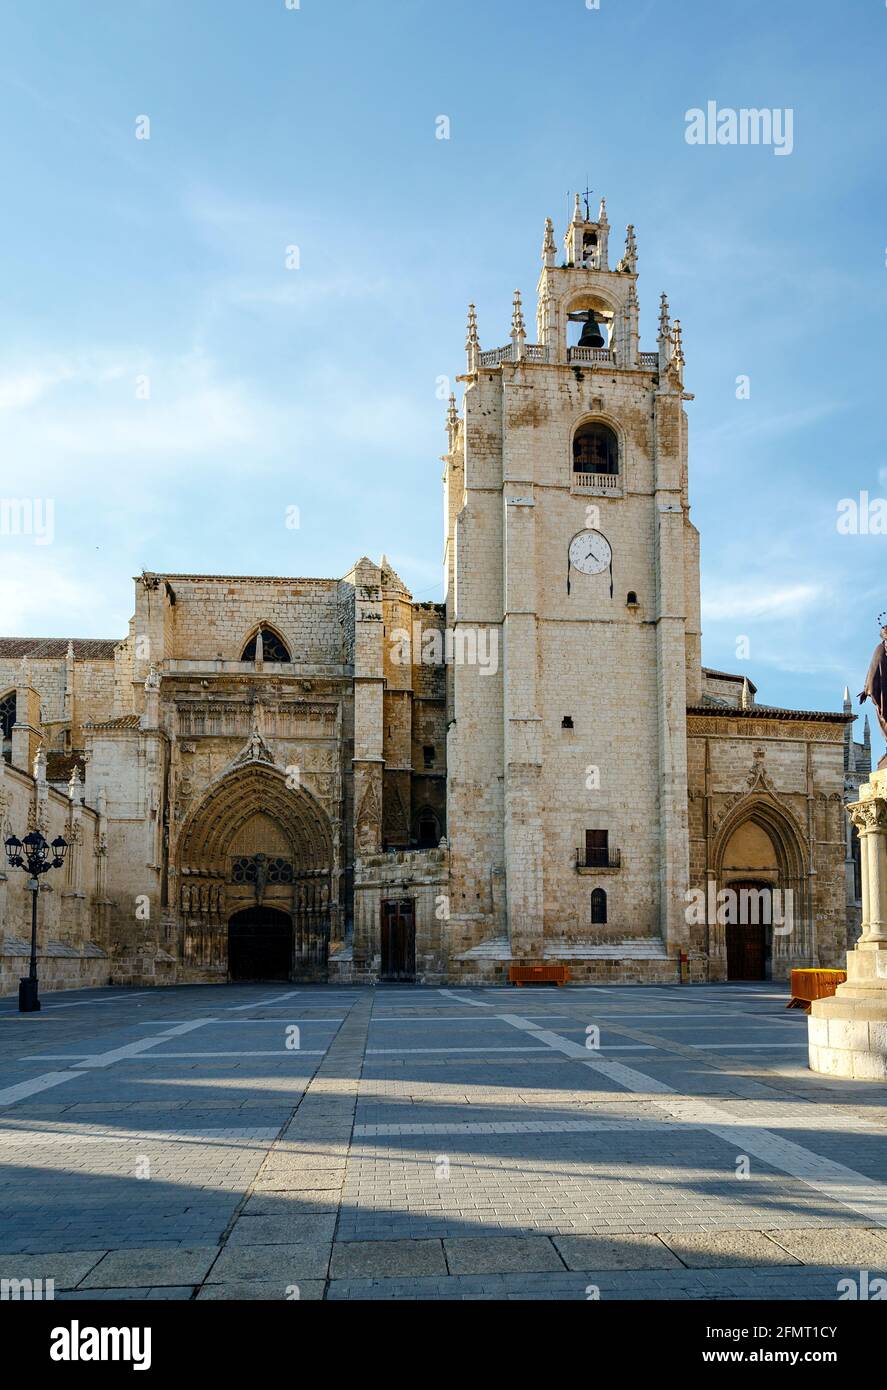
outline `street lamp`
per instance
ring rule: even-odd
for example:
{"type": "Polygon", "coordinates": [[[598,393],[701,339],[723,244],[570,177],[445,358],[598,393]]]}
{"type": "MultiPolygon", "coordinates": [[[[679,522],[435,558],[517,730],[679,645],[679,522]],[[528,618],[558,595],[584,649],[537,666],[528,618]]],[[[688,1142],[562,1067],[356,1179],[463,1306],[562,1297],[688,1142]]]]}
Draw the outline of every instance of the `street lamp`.
{"type": "Polygon", "coordinates": [[[68,846],[67,842],[59,835],[50,844],[37,829],[25,836],[23,842],[13,835],[4,842],[10,868],[21,868],[29,875],[28,888],[32,895],[30,968],[28,977],[20,979],[19,996],[19,1012],[39,1011],[41,1007],[38,992],[37,959],[37,901],[40,877],[51,869],[57,869],[63,866],[68,846]]]}

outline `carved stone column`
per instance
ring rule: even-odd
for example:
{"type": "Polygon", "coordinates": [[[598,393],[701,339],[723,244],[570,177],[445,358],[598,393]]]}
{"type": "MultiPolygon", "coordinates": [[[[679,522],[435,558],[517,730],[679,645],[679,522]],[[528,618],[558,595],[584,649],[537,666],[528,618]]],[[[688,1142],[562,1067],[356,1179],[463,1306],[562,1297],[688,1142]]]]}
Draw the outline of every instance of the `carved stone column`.
{"type": "Polygon", "coordinates": [[[862,936],[847,956],[847,981],[839,986],[834,996],[813,1002],[808,1020],[809,1066],[814,1071],[857,1079],[887,1081],[887,770],[875,772],[860,789],[860,800],[846,808],[859,833],[861,848],[862,902],[862,936]]]}

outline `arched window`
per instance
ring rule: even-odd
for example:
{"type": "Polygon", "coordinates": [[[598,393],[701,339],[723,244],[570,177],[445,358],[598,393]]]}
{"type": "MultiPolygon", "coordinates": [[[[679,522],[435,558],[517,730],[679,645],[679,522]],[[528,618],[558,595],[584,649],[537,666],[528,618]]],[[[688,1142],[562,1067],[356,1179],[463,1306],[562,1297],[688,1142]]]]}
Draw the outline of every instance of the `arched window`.
{"type": "Polygon", "coordinates": [[[11,690],[0,702],[0,733],[4,745],[11,742],[12,728],[16,721],[16,692],[11,690]]]}
{"type": "Polygon", "coordinates": [[[598,888],[591,893],[591,925],[603,925],[607,923],[607,895],[605,890],[598,888]]]}
{"type": "Polygon", "coordinates": [[[618,440],[614,431],[601,421],[585,423],[577,429],[573,442],[573,469],[575,473],[596,474],[617,474],[619,470],[618,455],[618,440]]]}
{"type": "MultiPolygon", "coordinates": [[[[264,662],[277,663],[287,663],[291,661],[290,653],[282,640],[275,631],[263,625],[260,629],[262,641],[262,658],[264,662]]],[[[241,660],[245,662],[252,662],[256,661],[257,639],[257,634],[252,637],[243,650],[241,660]]]]}

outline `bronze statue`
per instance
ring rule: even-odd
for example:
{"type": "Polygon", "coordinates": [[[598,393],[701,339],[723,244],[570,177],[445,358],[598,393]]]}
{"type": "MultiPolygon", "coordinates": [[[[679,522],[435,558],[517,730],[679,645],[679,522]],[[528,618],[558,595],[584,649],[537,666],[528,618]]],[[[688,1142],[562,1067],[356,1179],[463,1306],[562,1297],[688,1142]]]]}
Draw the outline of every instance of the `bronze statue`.
{"type": "Polygon", "coordinates": [[[861,704],[871,697],[883,735],[887,738],[887,624],[880,629],[881,640],[873,655],[863,691],[858,695],[861,704]]]}

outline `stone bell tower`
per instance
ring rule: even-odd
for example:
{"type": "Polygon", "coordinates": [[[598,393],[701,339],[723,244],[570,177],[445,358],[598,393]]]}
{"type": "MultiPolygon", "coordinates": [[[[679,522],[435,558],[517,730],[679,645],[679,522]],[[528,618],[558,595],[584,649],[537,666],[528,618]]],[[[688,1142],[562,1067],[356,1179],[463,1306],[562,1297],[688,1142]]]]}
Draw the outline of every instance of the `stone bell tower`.
{"type": "Polygon", "coordinates": [[[631,941],[650,965],[644,977],[674,978],[674,961],[688,939],[685,914],[688,879],[686,707],[701,701],[698,538],[689,516],[683,347],[680,328],[662,295],[656,351],[639,351],[636,236],[629,225],[623,255],[614,269],[609,262],[609,224],[603,199],[595,219],[577,197],[559,263],[552,221],[546,222],[538,287],[536,343],[528,343],[520,292],[514,295],[510,343],[482,351],[474,305],[469,311],[464,407],[460,418],[451,404],[445,465],[445,577],[454,655],[449,672],[448,819],[451,860],[450,929],[452,967],[468,977],[490,960],[589,959],[589,974],[606,975],[631,941]]]}

